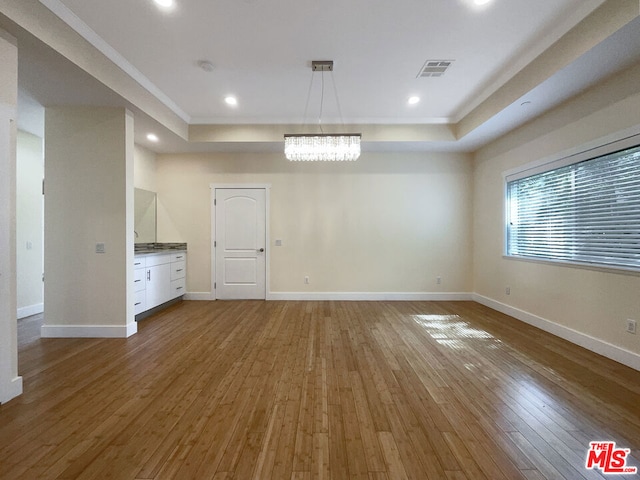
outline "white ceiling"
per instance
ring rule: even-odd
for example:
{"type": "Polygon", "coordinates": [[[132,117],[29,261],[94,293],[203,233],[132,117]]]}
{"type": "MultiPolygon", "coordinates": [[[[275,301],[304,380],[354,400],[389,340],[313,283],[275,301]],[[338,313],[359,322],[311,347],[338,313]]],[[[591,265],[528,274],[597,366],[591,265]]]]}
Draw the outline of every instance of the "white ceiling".
{"type": "MultiPolygon", "coordinates": [[[[323,123],[392,125],[457,123],[601,4],[603,0],[495,0],[479,8],[472,0],[347,0],[178,0],[171,12],[158,8],[152,0],[111,0],[104,2],[85,0],[39,0],[142,84],[185,121],[192,124],[316,124],[320,108],[321,73],[311,73],[310,60],[334,60],[335,72],[325,75],[323,123]],[[451,68],[440,78],[416,78],[426,59],[453,60],[451,68]],[[224,104],[225,95],[235,94],[240,105],[232,108],[224,104]],[[198,68],[198,60],[208,60],[215,66],[211,73],[198,68]],[[422,100],[410,107],[406,99],[417,94],[422,100]],[[334,87],[339,97],[340,112],[335,102],[334,87]],[[305,105],[310,92],[310,101],[305,118],[305,105]]],[[[455,142],[410,142],[405,145],[378,143],[376,150],[472,150],[585,89],[605,77],[640,60],[640,24],[636,19],[597,47],[563,69],[466,136],[455,142]],[[526,100],[533,102],[524,108],[519,105],[526,100]]],[[[20,121],[34,131],[41,104],[122,104],[117,95],[34,39],[28,40],[20,56],[20,121]]],[[[150,129],[161,133],[161,145],[147,145],[157,151],[244,150],[274,150],[281,147],[273,144],[235,145],[189,144],[141,113],[136,111],[136,129],[139,143],[146,144],[143,134],[150,129]]]]}

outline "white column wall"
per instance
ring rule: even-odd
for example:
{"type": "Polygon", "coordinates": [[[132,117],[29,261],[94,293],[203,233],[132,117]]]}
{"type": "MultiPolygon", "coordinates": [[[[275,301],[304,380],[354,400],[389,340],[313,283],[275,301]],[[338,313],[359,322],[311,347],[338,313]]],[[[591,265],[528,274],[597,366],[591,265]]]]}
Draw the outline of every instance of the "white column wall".
{"type": "Polygon", "coordinates": [[[16,125],[18,53],[15,39],[0,29],[0,103],[0,403],[4,403],[22,393],[22,378],[18,376],[17,338],[16,299],[16,251],[15,247],[16,233],[15,213],[16,209],[16,125]]]}
{"type": "Polygon", "coordinates": [[[127,337],[137,331],[133,311],[133,297],[129,287],[133,276],[133,117],[123,108],[73,107],[46,108],[45,119],[45,311],[42,333],[43,337],[127,337]],[[105,253],[96,253],[97,243],[105,244],[105,253]]]}

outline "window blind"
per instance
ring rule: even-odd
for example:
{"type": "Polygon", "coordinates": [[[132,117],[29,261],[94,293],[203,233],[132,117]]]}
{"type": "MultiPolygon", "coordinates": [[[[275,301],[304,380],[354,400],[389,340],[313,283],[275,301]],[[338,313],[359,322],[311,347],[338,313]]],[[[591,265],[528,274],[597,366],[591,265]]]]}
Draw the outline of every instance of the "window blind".
{"type": "Polygon", "coordinates": [[[623,150],[507,182],[507,255],[640,269],[640,146],[623,150]]]}

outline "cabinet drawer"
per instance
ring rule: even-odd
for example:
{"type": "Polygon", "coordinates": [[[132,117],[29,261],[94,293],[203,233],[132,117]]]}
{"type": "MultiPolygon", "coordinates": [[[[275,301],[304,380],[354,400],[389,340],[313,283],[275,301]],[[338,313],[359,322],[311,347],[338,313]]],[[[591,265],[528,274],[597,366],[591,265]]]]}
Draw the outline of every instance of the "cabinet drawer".
{"type": "Polygon", "coordinates": [[[135,269],[134,272],[134,291],[137,292],[145,289],[146,287],[146,282],[145,275],[146,269],[142,268],[140,269],[135,269]]]}
{"type": "Polygon", "coordinates": [[[186,259],[186,252],[178,252],[180,253],[175,253],[171,254],[171,262],[185,261],[186,259]]]}
{"type": "Polygon", "coordinates": [[[152,255],[147,257],[146,260],[146,267],[156,266],[157,265],[166,264],[171,262],[171,254],[163,254],[159,255],[152,255]]]}
{"type": "Polygon", "coordinates": [[[142,290],[141,291],[137,291],[134,296],[134,315],[136,315],[145,311],[146,309],[146,297],[145,292],[146,291],[142,290]]]}
{"type": "Polygon", "coordinates": [[[143,257],[138,257],[134,258],[134,269],[143,268],[146,266],[146,258],[142,256],[143,257]]]}
{"type": "Polygon", "coordinates": [[[175,280],[186,277],[185,276],[185,262],[184,261],[180,262],[175,262],[171,264],[171,281],[175,280]]]}
{"type": "Polygon", "coordinates": [[[185,294],[186,286],[185,278],[175,280],[171,281],[171,299],[176,298],[185,294]]]}

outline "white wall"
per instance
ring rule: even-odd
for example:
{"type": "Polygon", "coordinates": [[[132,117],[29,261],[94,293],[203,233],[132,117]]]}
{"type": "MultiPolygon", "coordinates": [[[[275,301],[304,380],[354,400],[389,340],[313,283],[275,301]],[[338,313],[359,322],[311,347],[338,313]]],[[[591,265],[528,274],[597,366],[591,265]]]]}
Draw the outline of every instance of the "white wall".
{"type": "Polygon", "coordinates": [[[16,227],[15,221],[16,203],[16,128],[18,53],[15,39],[0,29],[0,104],[0,403],[4,403],[22,393],[22,379],[18,374],[16,302],[16,260],[15,237],[16,227]]]}
{"type": "Polygon", "coordinates": [[[640,320],[640,275],[522,261],[503,258],[504,228],[503,212],[504,196],[503,172],[541,159],[559,157],[603,142],[602,137],[614,138],[626,131],[640,131],[640,64],[482,149],[476,154],[474,176],[474,288],[479,300],[632,366],[640,368],[640,336],[625,333],[625,323],[628,318],[640,320]],[[504,294],[507,286],[511,286],[511,296],[504,294]]]}
{"type": "Polygon", "coordinates": [[[19,130],[17,138],[17,188],[16,199],[17,275],[17,299],[18,319],[43,312],[43,284],[42,280],[43,268],[43,209],[42,180],[44,176],[43,153],[43,143],[42,138],[19,130]]]}
{"type": "Polygon", "coordinates": [[[133,310],[133,298],[129,286],[133,284],[133,116],[122,108],[61,107],[46,109],[45,168],[46,181],[45,196],[45,300],[46,308],[42,336],[128,336],[136,331],[133,310]],[[96,253],[96,243],[105,243],[106,254],[96,253]]]}
{"type": "Polygon", "coordinates": [[[356,163],[291,163],[281,154],[217,154],[159,155],[157,160],[158,210],[158,242],[184,241],[188,243],[188,275],[187,288],[189,292],[211,292],[210,183],[271,183],[271,292],[471,292],[471,164],[468,156],[461,154],[364,154],[356,163]],[[277,238],[283,241],[282,247],[272,246],[277,238]],[[304,276],[310,276],[310,285],[303,284],[304,276]],[[436,285],[436,276],[442,276],[442,285],[436,285]]]}

